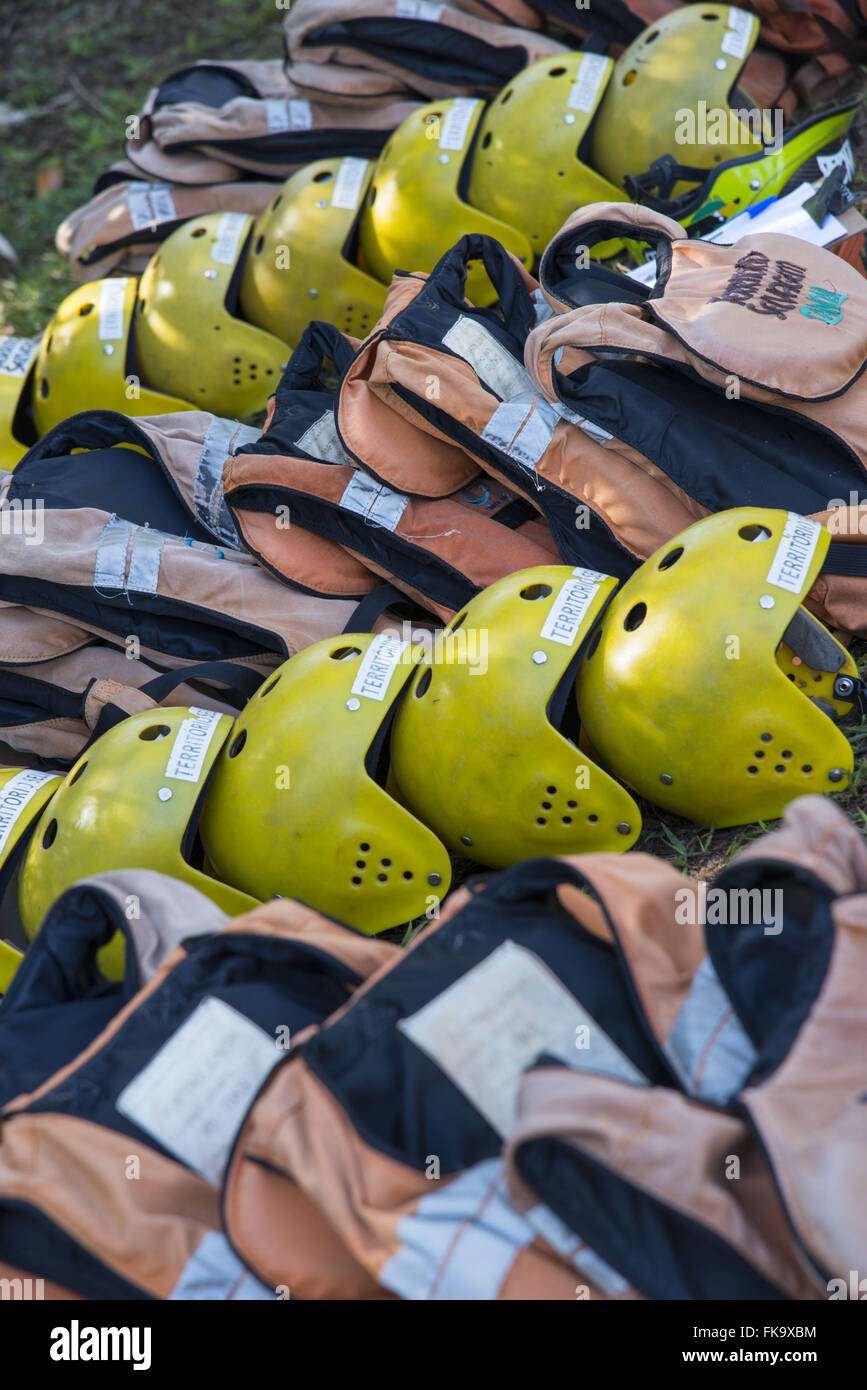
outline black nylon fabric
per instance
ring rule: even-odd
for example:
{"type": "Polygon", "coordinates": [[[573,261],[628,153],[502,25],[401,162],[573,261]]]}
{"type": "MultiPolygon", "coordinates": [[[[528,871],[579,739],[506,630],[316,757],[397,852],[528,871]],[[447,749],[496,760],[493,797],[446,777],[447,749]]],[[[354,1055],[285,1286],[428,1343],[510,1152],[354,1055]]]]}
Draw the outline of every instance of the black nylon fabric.
{"type": "Polygon", "coordinates": [[[517,74],[527,64],[527,50],[519,44],[503,47],[487,44],[484,40],[441,23],[433,24],[423,21],[371,17],[325,25],[306,34],[301,49],[334,45],[355,48],[379,60],[440,83],[463,87],[476,86],[483,90],[499,87],[517,74]]]}
{"type": "Polygon", "coordinates": [[[259,98],[259,92],[249,80],[236,70],[217,64],[194,65],[177,71],[163,81],[159,86],[155,107],[191,103],[210,107],[216,109],[240,97],[259,98]]]}

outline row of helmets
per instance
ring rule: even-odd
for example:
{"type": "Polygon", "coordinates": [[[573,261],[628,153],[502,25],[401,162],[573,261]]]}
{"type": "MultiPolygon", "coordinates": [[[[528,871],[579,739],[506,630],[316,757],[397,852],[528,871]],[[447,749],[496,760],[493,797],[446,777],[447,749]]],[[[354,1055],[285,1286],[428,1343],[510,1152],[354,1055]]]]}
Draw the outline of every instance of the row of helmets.
{"type": "MultiPolygon", "coordinates": [[[[155,414],[194,408],[243,419],[263,409],[308,321],[321,318],[353,337],[364,339],[380,317],[388,282],[395,270],[428,270],[467,231],[491,234],[530,269],[575,207],[639,194],[687,224],[711,211],[723,215],[778,191],[819,152],[842,138],[852,119],[852,104],[812,118],[774,143],[746,119],[756,101],[739,86],[760,28],[754,14],[713,3],[676,10],[645,31],[617,60],[579,51],[541,60],[517,75],[491,103],[463,96],[422,105],[395,130],[376,163],[353,157],[318,160],[291,176],[257,219],[238,211],[203,215],[178,226],[153,256],[138,285],[133,277],[96,281],[78,288],[64,301],[39,343],[16,339],[0,342],[0,467],[13,468],[27,443],[26,410],[37,436],[81,408],[114,408],[129,414],[155,414]],[[700,103],[733,116],[722,142],[709,143],[698,130],[691,138],[679,117],[700,103]]],[[[484,305],[494,294],[481,266],[468,279],[469,298],[484,305]]],[[[622,241],[597,244],[592,254],[603,258],[623,249],[622,241]]]]}
{"type": "Polygon", "coordinates": [[[158,870],[192,883],[233,916],[274,895],[292,897],[370,934],[434,913],[451,885],[451,853],[497,869],[536,856],[627,850],[643,824],[633,792],[668,810],[718,828],[776,817],[797,795],[844,790],[853,772],[853,751],[836,723],[860,702],[861,688],[851,656],[801,603],[820,571],[831,536],[819,523],[781,511],[751,507],[722,512],[695,523],[645,562],[625,584],[588,570],[548,565],[504,577],[472,599],[427,649],[392,634],[345,634],[304,649],[271,674],[236,720],[213,711],[166,707],[125,718],[94,741],[63,779],[31,770],[2,773],[0,813],[7,824],[5,859],[30,836],[18,878],[19,910],[29,936],[64,889],[91,872],[135,866],[158,870]],[[801,583],[791,587],[793,556],[801,583]]]}

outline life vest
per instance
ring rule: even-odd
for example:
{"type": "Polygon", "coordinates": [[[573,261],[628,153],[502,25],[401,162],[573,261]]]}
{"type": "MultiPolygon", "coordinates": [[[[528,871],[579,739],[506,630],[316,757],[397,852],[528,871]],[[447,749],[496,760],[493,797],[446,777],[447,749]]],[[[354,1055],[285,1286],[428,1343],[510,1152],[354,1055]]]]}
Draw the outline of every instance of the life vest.
{"type": "MultiPolygon", "coordinates": [[[[281,1294],[246,1271],[220,1231],[219,1190],[229,1143],[256,1090],[299,1034],[337,1010],[371,972],[392,958],[398,948],[354,933],[296,903],[272,901],[220,929],[185,935],[151,979],[73,1060],[4,1108],[0,1122],[0,1259],[56,1281],[91,1299],[275,1299],[281,1294]]],[[[308,1264],[297,1263],[292,1296],[317,1297],[322,1286],[340,1282],[355,1297],[377,1297],[381,1292],[311,1202],[297,1207],[308,1264]]],[[[60,898],[54,910],[55,935],[61,935],[65,913],[92,911],[93,886],[78,886],[60,898]]],[[[184,926],[194,932],[195,909],[184,915],[184,926]]],[[[200,900],[211,921],[212,905],[200,900]]]]}
{"type": "MultiPolygon", "coordinates": [[[[309,325],[280,382],[266,430],[259,441],[242,444],[227,463],[223,478],[224,498],[240,534],[252,553],[280,577],[293,583],[292,547],[295,522],[332,544],[337,542],[371,571],[387,578],[423,606],[447,619],[480,589],[506,574],[551,560],[550,543],[530,507],[494,481],[480,477],[461,491],[441,499],[412,498],[383,485],[364,470],[366,451],[351,459],[342,446],[334,420],[335,394],[324,386],[321,375],[326,356],[341,373],[350,366],[358,344],[324,323],[309,325]],[[283,509],[289,513],[290,525],[282,531],[273,522],[283,509]]],[[[395,441],[395,455],[402,454],[402,442],[395,441]]],[[[379,439],[379,448],[387,447],[390,439],[379,439]]]]}
{"type": "Polygon", "coordinates": [[[411,94],[427,99],[494,92],[530,62],[567,51],[564,45],[533,30],[497,22],[493,15],[484,19],[479,4],[472,10],[426,0],[296,0],[284,21],[288,76],[298,89],[316,97],[345,100],[348,95],[364,99],[411,94]]]}

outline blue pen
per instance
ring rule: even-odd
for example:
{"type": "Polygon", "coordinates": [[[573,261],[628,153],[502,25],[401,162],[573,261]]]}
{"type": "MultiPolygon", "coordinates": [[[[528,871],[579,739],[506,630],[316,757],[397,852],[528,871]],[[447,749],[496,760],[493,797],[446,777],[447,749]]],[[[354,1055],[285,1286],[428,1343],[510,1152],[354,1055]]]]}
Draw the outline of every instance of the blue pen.
{"type": "Polygon", "coordinates": [[[756,204],[745,209],[750,218],[754,218],[764,209],[771,204],[777,201],[777,195],[771,195],[756,204]]]}

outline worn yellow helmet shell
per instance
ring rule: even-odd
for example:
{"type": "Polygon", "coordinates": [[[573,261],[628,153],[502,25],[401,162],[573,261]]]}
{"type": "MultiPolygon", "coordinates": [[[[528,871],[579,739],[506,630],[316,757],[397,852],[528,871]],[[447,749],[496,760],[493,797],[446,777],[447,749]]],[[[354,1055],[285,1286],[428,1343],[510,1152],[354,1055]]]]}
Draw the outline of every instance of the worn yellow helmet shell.
{"type": "MultiPolygon", "coordinates": [[[[423,105],[398,127],[384,148],[375,167],[359,225],[359,240],[365,263],[373,275],[387,284],[396,270],[430,272],[442,255],[466,233],[490,234],[530,268],[533,262],[533,247],[528,236],[514,226],[466,201],[462,192],[465,170],[485,107],[484,101],[471,98],[454,98],[423,105]]],[[[468,277],[468,297],[477,304],[490,304],[497,297],[484,270],[473,266],[468,277]]]]}
{"type": "Polygon", "coordinates": [[[493,583],[466,606],[446,629],[430,660],[414,677],[395,721],[392,737],[392,767],[405,803],[453,849],[496,869],[533,856],[629,849],[639,834],[642,820],[633,798],[552,724],[548,707],[565,699],[574,713],[573,679],[581,648],[618,581],[592,571],[553,565],[523,570],[493,583]]]}
{"type": "Polygon", "coordinates": [[[800,603],[819,573],[831,536],[819,523],[782,510],[747,507],[724,511],[693,524],[647,560],[624,585],[607,610],[577,675],[577,693],[583,728],[609,770],[650,801],[697,822],[723,827],[780,816],[787,803],[801,794],[843,790],[853,770],[852,748],[829,716],[846,714],[852,705],[834,697],[835,678],[858,673],[850,655],[800,603]]]}
{"type": "Polygon", "coordinates": [[[315,161],[290,176],[257,220],[241,277],[240,304],[246,318],[295,347],[311,319],[320,319],[337,326],[342,332],[358,339],[366,338],[381,314],[387,287],[351,262],[351,247],[361,205],[371,180],[374,165],[365,159],[348,157],[315,161]]]}
{"type": "Polygon", "coordinates": [[[0,940],[0,997],[6,992],[23,958],[23,953],[6,941],[0,940]]]}
{"type": "Polygon", "coordinates": [[[755,15],[725,4],[689,4],[664,16],[636,38],[618,59],[603,98],[592,134],[590,163],[619,188],[624,188],[626,176],[642,174],[657,159],[670,153],[679,163],[709,169],[728,159],[762,151],[762,143],[748,123],[737,117],[729,117],[732,91],[756,41],[761,23],[755,15]],[[712,113],[725,113],[726,132],[722,130],[723,118],[712,113]],[[726,137],[716,143],[717,134],[726,137]]]}
{"type": "MultiPolygon", "coordinates": [[[[600,54],[566,53],[538,61],[519,73],[489,105],[482,120],[473,154],[468,190],[468,202],[526,234],[537,258],[575,208],[597,201],[623,201],[626,195],[588,165],[586,158],[590,130],[615,63],[600,54]]],[[[597,257],[611,256],[623,248],[620,241],[608,241],[593,250],[597,257]]]]}
{"type": "Polygon", "coordinates": [[[451,863],[443,845],[375,780],[392,710],[422,650],[393,637],[349,634],[312,645],[287,661],[249,701],[218,761],[201,820],[202,839],[210,861],[225,880],[258,897],[290,896],[365,932],[375,933],[421,916],[448,891],[451,863]]]}
{"type": "Polygon", "coordinates": [[[290,352],[287,344],[273,334],[237,317],[235,307],[240,277],[240,261],[245,254],[254,219],[246,214],[229,212],[203,215],[179,226],[153,256],[141,278],[136,316],[136,341],[142,373],[147,381],[196,403],[195,408],[241,419],[264,409],[278,383],[290,352]]]}
{"type": "Polygon", "coordinates": [[[101,279],[81,286],[64,299],[44,333],[36,361],[32,413],[39,436],[77,412],[88,409],[109,409],[129,415],[154,415],[194,409],[183,393],[164,394],[136,355],[133,337],[137,282],[134,277],[101,279]]]}
{"type": "MultiPolygon", "coordinates": [[[[12,877],[22,849],[42,810],[62,782],[61,776],[30,769],[2,768],[0,772],[0,899],[12,877]]],[[[0,939],[0,996],[6,991],[22,958],[22,953],[9,943],[0,939]]]]}
{"type": "MultiPolygon", "coordinates": [[[[141,867],[163,872],[191,884],[233,917],[254,907],[257,900],[195,868],[189,860],[194,850],[197,814],[202,794],[215,760],[232,727],[232,718],[209,711],[173,706],[133,715],[106,731],[73,765],[34,831],[18,877],[18,906],[25,932],[32,938],[57,897],[77,880],[102,871],[141,867]]],[[[119,934],[100,953],[100,964],[108,978],[119,978],[123,971],[123,942],[119,934]]]]}
{"type": "Polygon", "coordinates": [[[35,361],[41,338],[25,338],[14,336],[1,336],[0,341],[0,470],[11,471],[34,441],[35,430],[29,429],[22,416],[31,397],[32,384],[35,374],[35,361]]]}

